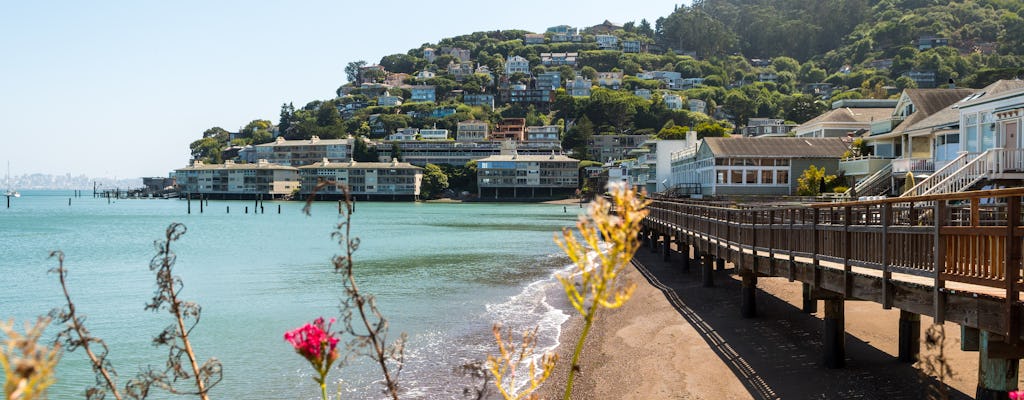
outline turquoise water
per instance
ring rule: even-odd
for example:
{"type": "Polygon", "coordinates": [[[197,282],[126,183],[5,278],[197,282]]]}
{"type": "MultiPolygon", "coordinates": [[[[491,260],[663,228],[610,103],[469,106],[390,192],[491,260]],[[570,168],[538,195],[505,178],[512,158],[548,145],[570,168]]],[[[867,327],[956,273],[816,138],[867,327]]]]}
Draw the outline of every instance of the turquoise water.
{"type": "MultiPolygon", "coordinates": [[[[167,350],[151,346],[151,338],[172,322],[170,314],[143,311],[156,286],[147,265],[155,253],[153,245],[171,222],[183,222],[189,230],[173,247],[178,256],[175,272],[185,281],[181,296],[202,305],[202,319],[192,336],[200,358],[216,357],[223,363],[224,380],[210,392],[215,399],[302,399],[319,397],[309,366],[282,340],[282,334],[319,316],[338,317],[342,286],[328,261],[341,250],[330,235],[338,222],[337,203],[315,203],[310,217],[301,214],[302,203],[266,201],[263,214],[253,214],[253,201],[210,201],[201,215],[196,200],[189,216],[184,200],[114,200],[73,197],[68,207],[69,192],[26,192],[8,208],[0,208],[0,319],[31,320],[63,305],[57,277],[46,272],[57,264],[46,257],[52,249],[65,251],[71,293],[79,312],[87,316],[87,328],[110,345],[110,357],[123,383],[144,366],[162,367],[167,350]]],[[[514,328],[540,327],[540,348],[555,346],[560,324],[567,318],[556,298],[561,295],[551,275],[569,263],[552,241],[553,232],[574,222],[579,208],[537,204],[435,204],[358,202],[353,219],[353,234],[362,240],[355,258],[360,288],[377,296],[378,304],[391,323],[391,337],[405,331],[409,336],[405,367],[400,379],[406,390],[404,398],[460,398],[468,381],[452,370],[494,351],[490,325],[499,320],[514,328]]],[[[51,390],[51,398],[80,398],[94,379],[82,352],[66,354],[58,369],[58,382],[51,390]]],[[[380,397],[374,369],[358,364],[330,373],[333,389],[340,383],[346,398],[380,397]]],[[[172,397],[159,392],[154,398],[172,397]]]]}

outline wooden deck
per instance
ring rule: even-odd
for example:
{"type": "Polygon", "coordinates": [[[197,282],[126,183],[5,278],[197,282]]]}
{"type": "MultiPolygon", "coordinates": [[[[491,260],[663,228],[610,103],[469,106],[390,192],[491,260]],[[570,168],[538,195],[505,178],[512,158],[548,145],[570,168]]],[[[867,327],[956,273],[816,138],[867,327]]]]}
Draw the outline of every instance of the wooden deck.
{"type": "Polygon", "coordinates": [[[751,277],[755,285],[757,277],[781,277],[807,284],[817,299],[861,300],[878,302],[885,308],[895,308],[986,331],[1004,343],[1010,355],[1024,354],[1021,344],[1020,294],[1022,283],[1021,251],[1024,235],[1022,228],[1021,204],[1024,188],[1009,189],[870,201],[774,207],[713,206],[696,202],[654,200],[645,223],[646,234],[653,247],[660,237],[667,250],[673,241],[680,248],[692,246],[696,254],[705,255],[705,263],[726,260],[735,265],[737,274],[751,277]]]}

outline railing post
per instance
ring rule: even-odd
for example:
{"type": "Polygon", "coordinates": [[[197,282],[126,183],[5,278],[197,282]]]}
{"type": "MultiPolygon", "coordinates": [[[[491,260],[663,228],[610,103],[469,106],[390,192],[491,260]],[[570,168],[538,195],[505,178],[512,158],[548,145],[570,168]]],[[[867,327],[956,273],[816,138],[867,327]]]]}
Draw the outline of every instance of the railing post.
{"type": "Polygon", "coordinates": [[[818,288],[820,284],[820,260],[819,255],[820,247],[818,231],[818,227],[820,215],[819,209],[815,208],[811,208],[811,212],[813,213],[812,220],[812,245],[813,269],[812,288],[818,288]]]}
{"type": "Polygon", "coordinates": [[[1006,343],[1013,344],[1018,343],[1020,334],[1018,308],[1016,304],[1019,300],[1019,294],[1017,284],[1021,262],[1021,239],[1017,237],[1017,229],[1020,224],[1021,197],[1017,196],[1007,197],[1007,221],[1005,266],[1006,298],[1005,310],[1007,327],[1006,343]]]}
{"type": "Polygon", "coordinates": [[[852,238],[850,230],[850,223],[852,215],[851,206],[847,205],[843,207],[844,228],[842,241],[843,267],[844,271],[843,280],[844,284],[843,293],[845,297],[850,297],[852,286],[852,268],[850,263],[852,238]]]}
{"type": "Polygon", "coordinates": [[[769,275],[774,276],[775,274],[775,260],[774,241],[775,237],[773,227],[774,227],[775,211],[771,209],[768,213],[769,220],[768,227],[768,250],[769,256],[768,263],[769,275]]]}
{"type": "Polygon", "coordinates": [[[751,266],[749,267],[750,271],[757,271],[758,261],[758,253],[757,249],[758,243],[758,230],[757,226],[759,210],[755,210],[750,213],[751,217],[750,225],[751,239],[751,266]]]}
{"type": "Polygon", "coordinates": [[[891,309],[893,301],[892,296],[890,259],[890,255],[891,245],[890,247],[889,229],[892,211],[892,203],[884,203],[882,207],[881,220],[881,230],[882,240],[881,247],[882,257],[881,259],[883,280],[882,283],[882,305],[883,309],[891,309]]]}
{"type": "MultiPolygon", "coordinates": [[[[788,278],[789,282],[793,282],[796,277],[795,271],[796,267],[795,258],[795,238],[797,235],[794,227],[797,209],[792,208],[786,211],[789,216],[789,229],[787,237],[787,246],[789,253],[789,273],[788,278]]],[[[800,209],[802,217],[802,209],[800,209]]]]}
{"type": "Polygon", "coordinates": [[[933,302],[935,323],[940,324],[945,323],[945,296],[943,292],[944,284],[944,280],[943,275],[945,267],[945,244],[941,236],[941,228],[946,219],[945,215],[947,208],[946,200],[936,200],[934,208],[934,230],[933,234],[934,240],[933,249],[934,267],[933,302]]]}

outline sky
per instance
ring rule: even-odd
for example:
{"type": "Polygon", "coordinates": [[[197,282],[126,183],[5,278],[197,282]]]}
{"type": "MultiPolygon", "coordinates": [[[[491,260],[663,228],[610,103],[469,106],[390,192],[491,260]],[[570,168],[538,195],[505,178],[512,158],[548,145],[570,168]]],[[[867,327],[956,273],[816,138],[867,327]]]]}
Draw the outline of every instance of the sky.
{"type": "Polygon", "coordinates": [[[9,161],[12,176],[35,173],[118,178],[165,176],[174,169],[187,166],[190,142],[200,138],[204,130],[217,125],[233,132],[255,118],[278,121],[281,103],[292,102],[298,107],[310,101],[334,98],[336,89],[345,82],[345,64],[362,59],[375,64],[385,55],[399,53],[445,38],[477,31],[516,29],[543,32],[547,27],[565,24],[582,28],[609,20],[620,24],[645,18],[652,22],[671,13],[678,1],[589,1],[585,2],[526,0],[503,2],[453,0],[440,2],[310,1],[46,1],[4,0],[0,2],[0,98],[0,169],[9,161]]]}

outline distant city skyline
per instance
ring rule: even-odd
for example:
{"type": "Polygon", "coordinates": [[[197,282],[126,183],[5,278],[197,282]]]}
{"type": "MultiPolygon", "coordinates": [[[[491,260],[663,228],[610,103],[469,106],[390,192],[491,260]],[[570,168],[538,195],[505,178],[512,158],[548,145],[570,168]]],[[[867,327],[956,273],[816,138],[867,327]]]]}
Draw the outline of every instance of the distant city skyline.
{"type": "Polygon", "coordinates": [[[0,166],[10,161],[12,176],[36,173],[98,177],[164,176],[188,163],[188,144],[201,137],[203,131],[216,125],[233,132],[253,119],[278,120],[281,103],[303,105],[310,101],[334,98],[334,91],[345,82],[344,66],[349,62],[363,60],[373,64],[385,55],[399,53],[452,36],[480,31],[516,29],[543,32],[547,27],[565,24],[582,28],[608,20],[618,23],[647,19],[653,26],[655,19],[669,15],[681,1],[632,2],[592,1],[581,7],[576,3],[523,0],[504,10],[501,5],[460,0],[443,3],[389,4],[384,13],[376,4],[319,1],[294,3],[256,1],[198,2],[15,2],[6,4],[0,19],[0,47],[6,56],[0,63],[0,106],[5,112],[5,131],[0,149],[0,166]]]}

